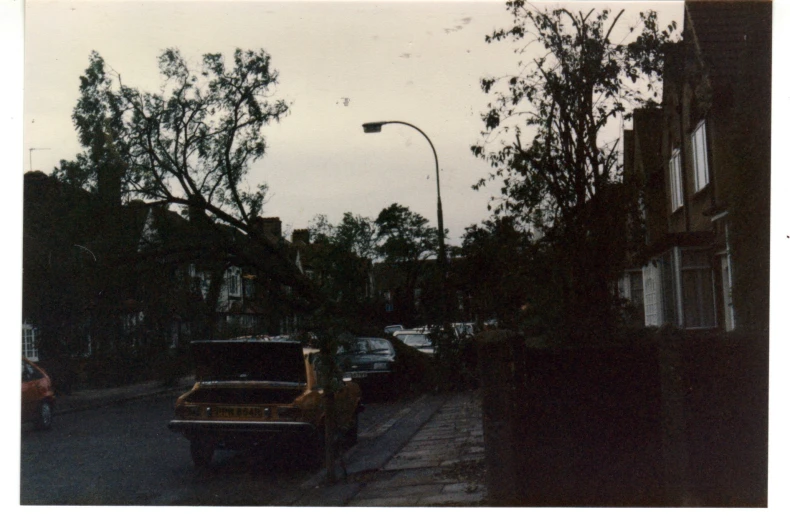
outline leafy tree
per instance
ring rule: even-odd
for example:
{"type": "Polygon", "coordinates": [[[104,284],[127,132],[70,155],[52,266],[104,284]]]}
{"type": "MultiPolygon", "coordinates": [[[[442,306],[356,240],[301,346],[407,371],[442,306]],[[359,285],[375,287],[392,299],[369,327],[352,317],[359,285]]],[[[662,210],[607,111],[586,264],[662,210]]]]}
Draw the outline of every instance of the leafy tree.
{"type": "Polygon", "coordinates": [[[337,226],[330,223],[326,215],[322,214],[315,216],[311,222],[309,230],[314,242],[325,243],[331,243],[344,251],[365,259],[374,260],[377,256],[376,247],[378,243],[377,229],[375,223],[368,218],[346,212],[341,221],[337,226]]]}
{"type": "Polygon", "coordinates": [[[372,244],[374,239],[373,224],[369,219],[345,213],[342,222],[337,226],[332,225],[324,214],[314,217],[309,229],[312,244],[304,249],[304,257],[314,272],[314,280],[328,299],[339,303],[338,311],[348,319],[361,324],[369,309],[370,303],[367,290],[370,270],[372,266],[372,244]]]}
{"type": "Polygon", "coordinates": [[[195,68],[175,49],[167,49],[157,58],[163,82],[158,92],[146,92],[124,84],[119,73],[112,70],[96,51],[91,54],[88,68],[80,79],[80,98],[73,112],[73,119],[85,151],[69,162],[63,161],[53,174],[66,183],[94,190],[104,199],[141,199],[152,205],[179,205],[205,239],[193,245],[193,252],[210,249],[226,256],[232,255],[238,263],[256,266],[281,283],[294,287],[299,295],[309,300],[315,295],[297,273],[282,247],[266,238],[259,223],[267,190],[266,184],[250,190],[246,185],[246,176],[252,163],[264,156],[266,149],[263,128],[287,115],[289,108],[285,101],[272,98],[279,77],[266,51],[235,51],[229,64],[221,54],[206,54],[195,68]],[[241,231],[246,240],[220,228],[219,224],[241,231]],[[205,240],[210,237],[216,243],[207,249],[205,240]]]}
{"type": "Polygon", "coordinates": [[[81,96],[72,114],[82,145],[88,149],[74,162],[63,162],[55,174],[85,184],[97,184],[108,170],[107,176],[121,175],[124,194],[200,209],[231,225],[248,224],[261,212],[266,192],[265,185],[254,191],[245,190],[243,181],[251,163],[263,157],[266,149],[262,128],[286,115],[289,109],[284,100],[269,100],[279,77],[266,51],[235,51],[232,68],[227,66],[222,54],[205,54],[198,71],[193,71],[177,49],[168,49],[159,56],[159,69],[164,81],[159,93],[144,92],[122,83],[120,74],[110,71],[99,53],[93,52],[80,86],[81,96]]]}
{"type": "Polygon", "coordinates": [[[343,249],[354,254],[363,259],[372,260],[377,257],[376,247],[378,243],[378,238],[375,223],[368,218],[356,215],[346,211],[341,222],[336,228],[334,238],[337,245],[343,249]]]}
{"type": "Polygon", "coordinates": [[[576,12],[562,8],[541,10],[522,0],[507,1],[507,9],[513,16],[513,27],[497,30],[485,38],[489,42],[512,40],[523,60],[518,63],[518,73],[503,77],[481,79],[482,90],[494,97],[482,119],[485,125],[482,141],[471,147],[473,154],[488,161],[494,171],[473,187],[478,188],[492,180],[502,180],[501,197],[492,200],[494,213],[513,216],[520,223],[541,233],[545,242],[551,243],[560,262],[556,266],[561,274],[557,289],[561,293],[566,317],[583,318],[600,323],[608,323],[615,296],[611,287],[626,255],[609,223],[625,219],[625,209],[618,201],[629,198],[623,192],[617,140],[606,143],[604,130],[610,122],[627,119],[631,108],[651,103],[659,95],[653,83],[661,76],[664,50],[676,27],[674,22],[664,31],[658,29],[656,12],[641,13],[639,27],[629,27],[624,37],[618,25],[624,10],[612,17],[609,9],[588,9],[576,12]]]}
{"type": "Polygon", "coordinates": [[[395,203],[381,211],[375,221],[379,242],[377,249],[378,253],[386,260],[395,263],[415,263],[423,260],[436,253],[437,243],[435,229],[429,228],[427,219],[403,206],[395,203]]]}
{"type": "MultiPolygon", "coordinates": [[[[435,255],[438,247],[437,233],[436,229],[429,227],[427,219],[403,206],[396,203],[384,209],[380,212],[376,220],[378,244],[376,250],[385,263],[398,272],[402,278],[402,291],[398,294],[402,305],[412,309],[415,305],[414,294],[419,278],[427,272],[425,260],[435,255]]],[[[437,296],[435,302],[434,306],[440,304],[437,296]]],[[[425,293],[426,298],[430,297],[430,293],[425,293]]]]}
{"type": "Polygon", "coordinates": [[[473,311],[481,318],[497,317],[505,326],[510,327],[516,323],[519,310],[527,303],[531,294],[534,280],[529,275],[530,270],[526,267],[532,247],[528,234],[517,227],[513,217],[502,217],[489,220],[466,228],[461,249],[462,259],[461,263],[462,275],[471,293],[474,306],[473,311]]]}

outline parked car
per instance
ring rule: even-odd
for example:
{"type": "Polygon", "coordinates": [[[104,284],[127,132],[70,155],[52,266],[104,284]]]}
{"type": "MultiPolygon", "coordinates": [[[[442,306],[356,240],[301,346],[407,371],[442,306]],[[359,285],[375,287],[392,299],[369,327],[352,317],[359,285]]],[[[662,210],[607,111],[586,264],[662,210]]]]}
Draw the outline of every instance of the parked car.
{"type": "Polygon", "coordinates": [[[346,345],[339,346],[337,352],[337,363],[344,372],[345,376],[349,377],[360,385],[364,395],[373,392],[384,393],[389,391],[393,382],[393,375],[396,358],[396,352],[391,342],[383,338],[361,337],[346,345]]]}
{"type": "Polygon", "coordinates": [[[476,333],[476,327],[474,323],[470,322],[466,322],[462,323],[453,323],[452,325],[455,330],[457,338],[468,338],[474,336],[476,333]]]}
{"type": "Polygon", "coordinates": [[[401,325],[389,325],[391,326],[386,326],[384,329],[385,334],[391,335],[396,332],[399,331],[404,330],[404,327],[401,325]]]}
{"type": "Polygon", "coordinates": [[[55,395],[51,379],[43,369],[26,359],[22,357],[22,422],[33,422],[36,428],[44,430],[50,429],[52,425],[53,411],[55,395]]]}
{"type": "Polygon", "coordinates": [[[435,348],[429,332],[421,330],[405,330],[395,332],[393,336],[405,344],[414,348],[421,352],[431,355],[435,353],[435,348]]]}
{"type": "Polygon", "coordinates": [[[330,382],[335,390],[336,424],[348,443],[356,442],[361,391],[357,383],[344,379],[339,369],[329,374],[320,367],[321,357],[318,350],[293,341],[246,338],[242,339],[192,342],[192,350],[196,367],[196,382],[192,389],[178,398],[175,408],[175,419],[168,424],[171,430],[181,433],[189,440],[192,459],[197,468],[209,465],[216,449],[242,450],[252,448],[280,448],[296,457],[295,461],[316,464],[321,461],[325,432],[325,388],[330,382]]]}

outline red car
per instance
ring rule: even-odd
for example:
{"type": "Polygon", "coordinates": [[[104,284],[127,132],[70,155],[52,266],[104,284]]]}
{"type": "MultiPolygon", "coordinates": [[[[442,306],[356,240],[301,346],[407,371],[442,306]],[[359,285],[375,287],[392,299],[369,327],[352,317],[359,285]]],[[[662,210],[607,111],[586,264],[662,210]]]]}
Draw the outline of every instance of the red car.
{"type": "Polygon", "coordinates": [[[45,430],[51,428],[55,396],[51,380],[45,371],[26,359],[22,357],[22,422],[33,422],[38,429],[45,430]]]}

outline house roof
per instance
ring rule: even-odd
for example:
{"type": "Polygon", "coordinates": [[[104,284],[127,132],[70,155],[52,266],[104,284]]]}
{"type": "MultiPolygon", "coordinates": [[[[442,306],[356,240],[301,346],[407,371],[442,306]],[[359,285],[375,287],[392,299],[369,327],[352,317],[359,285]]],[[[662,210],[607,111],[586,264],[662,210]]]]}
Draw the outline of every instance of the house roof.
{"type": "Polygon", "coordinates": [[[686,2],[686,15],[684,27],[684,39],[692,42],[698,50],[698,54],[712,82],[730,81],[735,77],[743,75],[743,67],[766,53],[770,60],[771,22],[771,1],[706,1],[692,0],[686,2]]]}

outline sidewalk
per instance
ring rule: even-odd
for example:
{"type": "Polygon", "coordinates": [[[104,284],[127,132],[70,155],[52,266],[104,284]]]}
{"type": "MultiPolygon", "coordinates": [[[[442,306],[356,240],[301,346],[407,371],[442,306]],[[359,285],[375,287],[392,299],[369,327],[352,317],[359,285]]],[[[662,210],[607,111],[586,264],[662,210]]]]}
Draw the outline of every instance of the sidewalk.
{"type": "Polygon", "coordinates": [[[433,416],[389,462],[360,488],[359,492],[351,498],[347,505],[354,506],[464,506],[483,504],[486,496],[483,467],[484,453],[481,408],[479,391],[453,394],[433,416]]]}
{"type": "Polygon", "coordinates": [[[480,391],[469,391],[444,395],[426,395],[423,404],[425,414],[417,415],[398,423],[393,432],[407,435],[399,446],[388,451],[395,451],[394,455],[382,457],[381,452],[387,450],[375,442],[361,443],[345,453],[347,479],[337,470],[338,482],[327,486],[323,470],[303,484],[299,493],[294,497],[285,497],[273,505],[286,506],[353,506],[357,507],[430,506],[473,506],[486,505],[484,454],[480,391]]]}
{"type": "Polygon", "coordinates": [[[54,415],[61,415],[96,408],[114,405],[129,401],[151,397],[164,394],[171,394],[175,396],[188,390],[194,383],[194,376],[188,376],[179,379],[175,385],[166,386],[160,381],[153,381],[112,388],[100,389],[89,389],[75,391],[68,395],[56,393],[54,415]]]}

